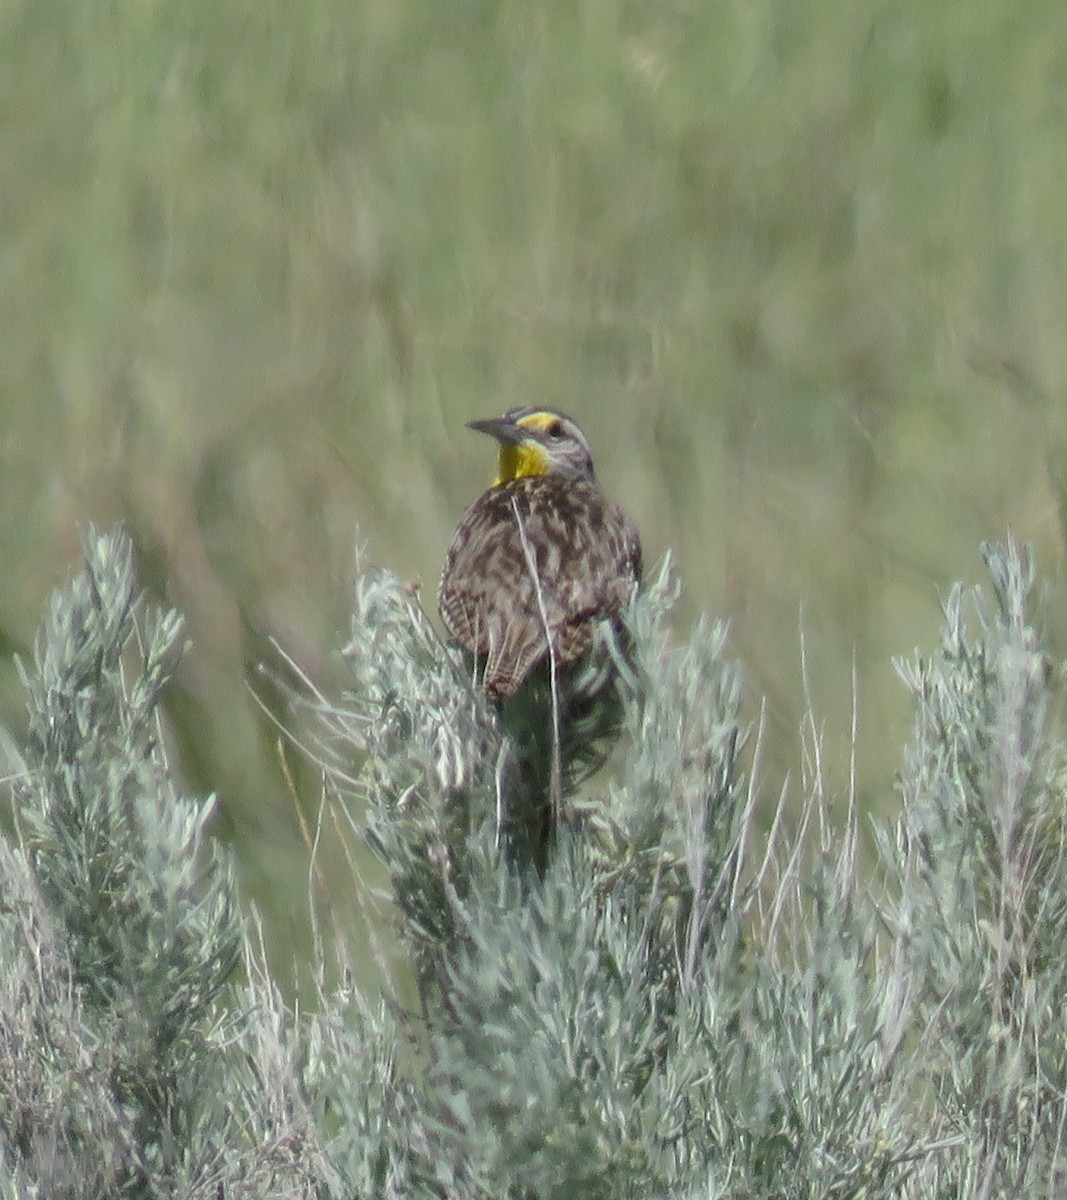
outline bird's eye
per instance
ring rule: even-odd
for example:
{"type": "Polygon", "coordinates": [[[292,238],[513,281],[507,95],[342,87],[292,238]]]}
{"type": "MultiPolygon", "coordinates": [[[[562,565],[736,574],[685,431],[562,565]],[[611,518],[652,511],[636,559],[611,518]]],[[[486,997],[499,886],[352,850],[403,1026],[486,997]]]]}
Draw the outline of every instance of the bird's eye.
{"type": "Polygon", "coordinates": [[[562,437],[564,433],[562,423],[557,420],[550,425],[547,431],[549,437],[553,439],[558,439],[562,437]]]}

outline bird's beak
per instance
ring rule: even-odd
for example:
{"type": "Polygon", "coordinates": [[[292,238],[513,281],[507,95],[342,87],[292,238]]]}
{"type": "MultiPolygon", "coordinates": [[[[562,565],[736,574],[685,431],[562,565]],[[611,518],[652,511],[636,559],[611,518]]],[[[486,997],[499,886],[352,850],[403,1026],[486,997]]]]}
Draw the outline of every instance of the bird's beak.
{"type": "Polygon", "coordinates": [[[504,417],[471,421],[467,423],[467,428],[488,434],[503,444],[519,445],[528,439],[529,433],[517,424],[514,420],[504,417]]]}

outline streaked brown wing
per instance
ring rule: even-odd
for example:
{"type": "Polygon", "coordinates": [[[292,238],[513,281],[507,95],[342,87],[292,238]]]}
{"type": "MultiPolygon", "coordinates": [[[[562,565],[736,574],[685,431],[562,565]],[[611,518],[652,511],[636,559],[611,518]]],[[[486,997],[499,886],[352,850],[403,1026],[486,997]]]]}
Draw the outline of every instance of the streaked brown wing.
{"type": "Polygon", "coordinates": [[[439,608],[448,633],[482,664],[484,689],[491,695],[510,696],[547,652],[546,626],[551,631],[559,662],[572,662],[588,649],[592,621],[622,609],[641,574],[641,557],[637,533],[618,507],[605,497],[595,483],[549,476],[520,479],[489,490],[467,510],[450,547],[439,590],[439,608]]]}

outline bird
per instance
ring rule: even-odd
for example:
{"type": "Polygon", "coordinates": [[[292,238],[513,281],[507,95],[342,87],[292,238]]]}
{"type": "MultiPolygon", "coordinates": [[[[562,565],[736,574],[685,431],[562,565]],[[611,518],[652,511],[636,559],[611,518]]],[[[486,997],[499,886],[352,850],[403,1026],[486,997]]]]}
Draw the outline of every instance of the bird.
{"type": "Polygon", "coordinates": [[[642,578],[642,549],[636,526],[598,484],[588,440],[574,419],[554,408],[516,407],[502,417],[468,422],[468,428],[491,436],[499,443],[496,478],[463,514],[448,550],[438,589],[438,609],[449,638],[460,647],[474,667],[474,680],[498,713],[507,748],[500,774],[502,831],[512,861],[531,863],[542,875],[563,813],[563,793],[602,764],[621,722],[621,676],[627,641],[623,618],[642,578]],[[623,654],[594,654],[599,630],[607,631],[606,644],[623,654]]]}
{"type": "Polygon", "coordinates": [[[604,493],[597,481],[589,442],[575,420],[553,408],[516,407],[502,417],[468,422],[468,428],[492,436],[499,444],[497,472],[491,486],[465,511],[451,542],[438,588],[438,606],[447,634],[477,662],[481,687],[489,698],[504,701],[516,693],[538,665],[550,658],[557,669],[576,662],[589,650],[597,622],[616,618],[625,608],[642,578],[642,553],[638,531],[620,507],[604,493]]]}

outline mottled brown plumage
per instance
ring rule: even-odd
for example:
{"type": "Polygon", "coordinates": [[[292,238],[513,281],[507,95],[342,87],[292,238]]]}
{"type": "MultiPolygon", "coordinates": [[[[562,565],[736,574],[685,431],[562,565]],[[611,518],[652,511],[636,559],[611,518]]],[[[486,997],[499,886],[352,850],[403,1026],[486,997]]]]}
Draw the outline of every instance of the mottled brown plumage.
{"type": "Polygon", "coordinates": [[[465,512],[452,542],[439,586],[439,609],[449,635],[474,657],[482,685],[489,696],[502,700],[514,694],[538,664],[548,657],[550,636],[557,667],[577,661],[589,648],[595,623],[621,613],[641,576],[641,551],[637,532],[618,505],[606,497],[596,481],[587,442],[573,420],[553,410],[527,408],[513,410],[499,421],[476,422],[474,427],[493,434],[501,443],[498,480],[465,512]]]}

